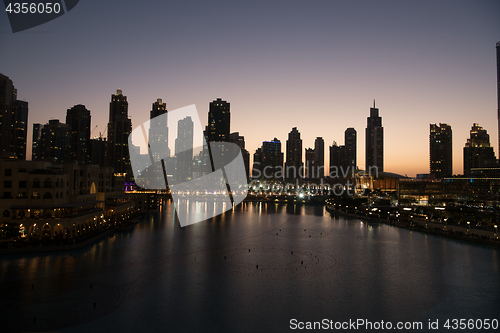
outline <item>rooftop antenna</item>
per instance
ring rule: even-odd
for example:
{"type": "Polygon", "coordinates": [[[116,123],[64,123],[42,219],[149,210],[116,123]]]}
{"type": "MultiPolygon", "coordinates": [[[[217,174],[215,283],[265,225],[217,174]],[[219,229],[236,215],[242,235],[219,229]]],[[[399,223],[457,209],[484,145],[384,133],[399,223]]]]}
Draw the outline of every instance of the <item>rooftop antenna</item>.
{"type": "Polygon", "coordinates": [[[374,104],[373,108],[377,108],[375,106],[375,98],[374,100],[374,104]]]}

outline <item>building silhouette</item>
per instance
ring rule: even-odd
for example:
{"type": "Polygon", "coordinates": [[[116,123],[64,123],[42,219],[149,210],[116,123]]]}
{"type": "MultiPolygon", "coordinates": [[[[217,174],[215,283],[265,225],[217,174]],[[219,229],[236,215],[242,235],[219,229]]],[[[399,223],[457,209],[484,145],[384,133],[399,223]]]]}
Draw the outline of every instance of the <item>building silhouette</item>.
{"type": "Polygon", "coordinates": [[[486,130],[484,129],[476,123],[474,123],[470,132],[470,137],[465,145],[463,152],[464,158],[464,174],[467,178],[471,173],[471,169],[475,168],[494,167],[496,163],[493,147],[490,146],[490,140],[486,130]]]}
{"type": "Polygon", "coordinates": [[[33,161],[38,160],[40,160],[39,156],[39,147],[43,125],[39,123],[34,123],[33,125],[32,140],[32,158],[31,158],[33,161]]]}
{"type": "Polygon", "coordinates": [[[303,173],[302,146],[302,141],[300,135],[300,133],[295,126],[288,134],[288,139],[286,143],[286,153],[285,174],[286,180],[290,182],[296,182],[297,179],[302,180],[304,176],[303,173]]]}
{"type": "Polygon", "coordinates": [[[383,136],[384,138],[382,123],[382,119],[379,115],[379,109],[375,107],[375,99],[373,108],[370,108],[370,115],[367,119],[366,138],[366,145],[365,147],[366,151],[365,164],[366,172],[370,172],[370,167],[377,167],[378,172],[383,172],[384,163],[383,158],[384,158],[383,151],[383,136]]]}
{"type": "Polygon", "coordinates": [[[341,168],[342,168],[343,164],[341,156],[342,155],[341,150],[345,150],[345,146],[338,146],[337,142],[333,140],[332,146],[329,147],[329,176],[333,178],[337,178],[341,168]],[[344,149],[341,148],[344,147],[344,149]]]}
{"type": "Polygon", "coordinates": [[[261,148],[258,148],[254,154],[254,159],[252,171],[252,179],[259,179],[265,181],[283,181],[283,154],[281,151],[281,141],[275,138],[270,141],[264,141],[261,148]]]}
{"type": "Polygon", "coordinates": [[[305,174],[304,178],[307,180],[311,180],[315,178],[317,178],[316,177],[315,170],[316,172],[315,164],[316,158],[315,160],[316,155],[314,149],[310,148],[306,148],[305,151],[305,174]]]}
{"type": "Polygon", "coordinates": [[[71,145],[71,128],[69,125],[62,123],[57,119],[51,119],[48,123],[43,126],[41,130],[40,139],[37,145],[37,160],[53,162],[54,163],[66,163],[72,160],[73,149],[71,145]]]}
{"type": "Polygon", "coordinates": [[[241,149],[242,153],[243,160],[244,162],[247,180],[249,180],[249,170],[250,154],[245,148],[245,141],[244,136],[240,136],[238,131],[230,134],[230,142],[237,144],[241,149]]]}
{"type": "Polygon", "coordinates": [[[330,159],[330,177],[335,178],[339,177],[343,175],[352,175],[356,169],[357,163],[356,151],[357,153],[357,131],[353,128],[347,128],[344,133],[345,145],[339,146],[334,140],[333,145],[329,147],[330,159]]]}
{"type": "Polygon", "coordinates": [[[7,153],[12,157],[22,160],[26,160],[26,147],[28,118],[28,102],[17,100],[17,91],[14,86],[12,81],[6,76],[0,73],[0,154],[7,153]]]}
{"type": "Polygon", "coordinates": [[[256,150],[253,156],[252,176],[252,179],[258,180],[262,179],[263,168],[262,167],[262,147],[261,147],[257,149],[256,150]]]}
{"type": "Polygon", "coordinates": [[[452,177],[453,173],[452,144],[452,130],[450,125],[442,123],[438,124],[430,124],[429,146],[430,160],[430,173],[435,175],[435,177],[439,179],[447,177],[452,177]]]}
{"type": "Polygon", "coordinates": [[[70,160],[76,161],[80,164],[90,164],[91,144],[90,140],[91,126],[91,113],[84,105],[78,104],[67,110],[66,123],[71,128],[70,139],[70,144],[72,148],[70,160]]]}
{"type": "MultiPolygon", "coordinates": [[[[500,149],[500,41],[496,43],[496,51],[497,71],[497,113],[498,125],[498,129],[499,151],[500,149]]],[[[499,154],[499,160],[500,158],[500,152],[499,154]]]]}
{"type": "Polygon", "coordinates": [[[226,102],[219,98],[218,98],[209,104],[208,125],[206,131],[207,140],[210,142],[230,142],[230,103],[226,102]]]}
{"type": "Polygon", "coordinates": [[[106,166],[106,159],[107,143],[107,139],[102,137],[102,136],[97,137],[99,138],[94,138],[90,140],[91,153],[90,156],[90,164],[94,164],[98,165],[102,167],[106,166]]]}
{"type": "Polygon", "coordinates": [[[183,182],[188,181],[192,179],[193,161],[193,148],[194,130],[193,132],[194,125],[192,120],[190,116],[188,116],[183,119],[179,120],[178,123],[177,137],[175,141],[176,170],[175,179],[176,181],[183,182]]]}
{"type": "Polygon", "coordinates": [[[129,151],[128,146],[128,137],[131,133],[132,127],[131,121],[128,117],[128,106],[127,97],[122,94],[122,90],[118,89],[116,94],[112,94],[109,110],[108,132],[107,153],[106,159],[107,157],[108,166],[114,167],[114,173],[127,173],[128,178],[132,177],[129,151]]]}
{"type": "Polygon", "coordinates": [[[314,158],[315,176],[318,178],[323,178],[324,176],[325,169],[324,156],[324,140],[322,137],[318,137],[315,139],[314,158]]]}
{"type": "Polygon", "coordinates": [[[344,143],[345,149],[345,158],[344,167],[350,167],[355,170],[357,166],[357,131],[353,128],[347,128],[344,133],[345,145],[344,143]]]}
{"type": "Polygon", "coordinates": [[[160,97],[157,101],[152,104],[152,108],[150,112],[150,126],[148,138],[150,147],[155,147],[151,150],[152,158],[156,161],[170,157],[170,149],[168,143],[168,136],[169,132],[168,125],[168,121],[167,117],[155,118],[157,117],[166,114],[168,111],[165,104],[160,97]]]}

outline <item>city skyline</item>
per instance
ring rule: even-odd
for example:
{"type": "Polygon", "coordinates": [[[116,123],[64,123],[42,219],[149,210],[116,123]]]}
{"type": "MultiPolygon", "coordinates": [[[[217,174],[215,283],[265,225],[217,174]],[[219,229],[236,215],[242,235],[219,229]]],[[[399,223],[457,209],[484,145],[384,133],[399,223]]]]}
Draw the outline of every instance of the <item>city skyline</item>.
{"type": "Polygon", "coordinates": [[[488,131],[494,151],[498,155],[497,113],[495,46],[499,39],[500,24],[494,15],[500,8],[498,2],[484,2],[479,5],[466,2],[403,4],[395,2],[364,3],[360,6],[335,2],[289,3],[284,7],[277,4],[205,4],[193,7],[177,4],[151,11],[89,1],[81,4],[65,16],[41,26],[13,35],[6,19],[1,22],[0,31],[11,52],[0,54],[0,62],[9,65],[0,70],[13,81],[18,91],[18,98],[30,102],[27,156],[31,156],[32,123],[45,123],[52,118],[63,120],[67,109],[82,103],[92,113],[92,128],[99,125],[93,135],[104,133],[107,123],[109,96],[117,88],[122,88],[129,101],[129,115],[134,125],[147,121],[152,101],[162,98],[170,111],[191,104],[197,105],[202,123],[207,123],[208,103],[219,97],[231,103],[231,129],[245,136],[247,150],[252,153],[268,138],[276,137],[283,143],[294,126],[300,131],[304,147],[312,147],[317,136],[324,137],[326,147],[341,141],[345,129],[351,127],[358,131],[357,164],[364,167],[366,113],[374,98],[384,120],[384,171],[412,175],[428,172],[428,129],[430,123],[448,123],[453,129],[453,169],[455,174],[462,174],[462,149],[468,137],[471,125],[476,122],[488,131]],[[154,18],[166,10],[173,17],[165,25],[154,18]],[[38,51],[39,61],[33,62],[26,56],[34,46],[38,51]],[[94,26],[81,30],[90,15],[96,20],[94,26]],[[142,27],[128,22],[138,22],[147,17],[149,23],[142,27]],[[214,15],[224,16],[224,24],[212,21],[214,15]],[[158,46],[154,53],[144,52],[153,45],[158,46]],[[222,49],[216,46],[218,40],[224,42],[222,49]],[[115,17],[110,28],[109,17],[115,17]],[[84,50],[76,54],[72,49],[84,50]]]}

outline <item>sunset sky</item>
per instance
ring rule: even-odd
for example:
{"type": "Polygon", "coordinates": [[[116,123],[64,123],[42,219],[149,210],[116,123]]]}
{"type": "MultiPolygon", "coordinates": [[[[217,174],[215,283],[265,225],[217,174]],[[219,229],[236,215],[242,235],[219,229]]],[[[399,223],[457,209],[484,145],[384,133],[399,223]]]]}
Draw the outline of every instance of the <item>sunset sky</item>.
{"type": "Polygon", "coordinates": [[[375,98],[385,130],[385,171],[411,176],[429,172],[429,123],[449,123],[453,131],[454,174],[461,174],[463,167],[463,148],[473,123],[478,123],[488,131],[497,157],[498,149],[495,43],[500,40],[500,1],[181,1],[82,1],[72,10],[58,19],[32,29],[13,34],[4,11],[0,16],[0,73],[10,77],[18,91],[18,98],[29,102],[29,148],[33,123],[44,123],[53,118],[65,121],[66,110],[76,104],[84,104],[91,112],[94,137],[106,129],[111,95],[120,87],[129,100],[129,113],[134,128],[148,119],[152,104],[160,96],[170,110],[196,103],[202,124],[206,125],[209,102],[219,97],[231,103],[231,131],[244,136],[251,156],[264,140],[280,139],[285,153],[285,142],[292,127],[297,127],[301,134],[304,148],[313,147],[316,136],[325,138],[325,161],[329,160],[328,147],[334,141],[344,144],[344,129],[354,127],[357,131],[358,166],[364,168],[366,118],[375,98]]]}

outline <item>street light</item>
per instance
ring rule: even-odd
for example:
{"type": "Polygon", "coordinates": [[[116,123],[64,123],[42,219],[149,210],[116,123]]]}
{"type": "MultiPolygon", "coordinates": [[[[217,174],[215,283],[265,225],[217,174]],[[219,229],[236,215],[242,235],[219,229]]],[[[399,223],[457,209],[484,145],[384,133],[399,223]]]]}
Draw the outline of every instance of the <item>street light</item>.
{"type": "Polygon", "coordinates": [[[467,230],[469,233],[470,229],[470,221],[467,221],[467,224],[468,228],[467,230]]]}
{"type": "Polygon", "coordinates": [[[498,235],[497,234],[497,227],[499,226],[495,225],[494,224],[495,231],[495,235],[494,236],[498,235]]]}

